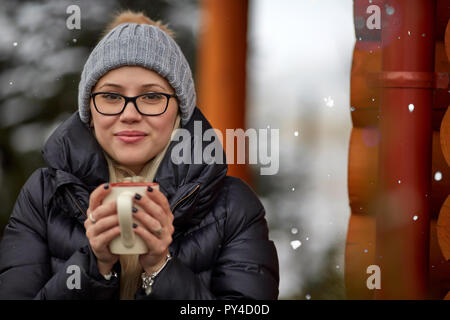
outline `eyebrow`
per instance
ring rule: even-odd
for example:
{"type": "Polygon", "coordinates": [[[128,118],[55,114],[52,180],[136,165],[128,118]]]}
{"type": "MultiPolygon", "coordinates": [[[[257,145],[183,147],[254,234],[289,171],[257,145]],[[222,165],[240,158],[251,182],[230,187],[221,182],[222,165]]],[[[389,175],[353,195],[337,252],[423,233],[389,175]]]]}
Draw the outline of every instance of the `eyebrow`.
{"type": "MultiPolygon", "coordinates": [[[[151,84],[147,84],[141,85],[141,89],[146,89],[156,87],[158,87],[164,90],[168,90],[168,89],[158,84],[154,83],[149,83],[151,84]]],[[[100,89],[107,86],[116,88],[121,89],[125,88],[124,87],[118,84],[110,83],[106,83],[99,87],[99,89],[100,89]]]]}

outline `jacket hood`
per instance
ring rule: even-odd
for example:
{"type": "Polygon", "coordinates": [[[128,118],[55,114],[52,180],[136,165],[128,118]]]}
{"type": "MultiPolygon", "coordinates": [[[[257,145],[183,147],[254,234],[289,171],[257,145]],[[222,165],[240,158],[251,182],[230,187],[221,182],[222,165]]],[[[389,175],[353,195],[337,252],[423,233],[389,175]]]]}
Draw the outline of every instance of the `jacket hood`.
{"type": "MultiPolygon", "coordinates": [[[[88,126],[81,121],[79,113],[75,112],[55,130],[46,142],[42,151],[43,157],[50,171],[60,181],[56,181],[56,185],[75,183],[84,185],[90,192],[102,183],[109,181],[109,175],[108,166],[101,147],[88,126]]],[[[172,140],[154,178],[160,185],[160,190],[168,199],[175,217],[174,225],[196,225],[207,212],[208,208],[216,198],[227,172],[227,164],[211,163],[194,164],[194,155],[191,151],[191,162],[184,164],[174,164],[171,158],[172,149],[180,142],[172,140]]],[[[195,108],[192,117],[182,128],[188,130],[191,138],[190,142],[191,150],[195,150],[194,143],[201,142],[201,151],[211,142],[205,142],[194,129],[194,121],[201,121],[202,131],[212,128],[210,124],[198,108],[195,108]]],[[[221,150],[225,159],[223,148],[221,150]]]]}

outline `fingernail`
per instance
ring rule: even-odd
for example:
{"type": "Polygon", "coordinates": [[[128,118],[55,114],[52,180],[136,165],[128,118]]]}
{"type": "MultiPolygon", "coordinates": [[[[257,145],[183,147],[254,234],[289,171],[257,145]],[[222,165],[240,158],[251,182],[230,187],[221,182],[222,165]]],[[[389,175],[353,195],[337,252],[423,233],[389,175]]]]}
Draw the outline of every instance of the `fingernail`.
{"type": "Polygon", "coordinates": [[[133,227],[134,229],[137,228],[138,225],[135,223],[133,223],[133,227]]]}
{"type": "Polygon", "coordinates": [[[154,189],[150,186],[148,186],[147,190],[148,192],[152,192],[153,190],[154,189]]]}
{"type": "Polygon", "coordinates": [[[140,200],[142,198],[141,195],[140,195],[136,193],[135,195],[135,199],[138,200],[140,200]]]}
{"type": "Polygon", "coordinates": [[[104,187],[104,189],[108,189],[109,187],[109,183],[106,183],[104,187]]]}
{"type": "Polygon", "coordinates": [[[133,213],[137,213],[138,209],[134,207],[133,206],[132,211],[133,213]]]}

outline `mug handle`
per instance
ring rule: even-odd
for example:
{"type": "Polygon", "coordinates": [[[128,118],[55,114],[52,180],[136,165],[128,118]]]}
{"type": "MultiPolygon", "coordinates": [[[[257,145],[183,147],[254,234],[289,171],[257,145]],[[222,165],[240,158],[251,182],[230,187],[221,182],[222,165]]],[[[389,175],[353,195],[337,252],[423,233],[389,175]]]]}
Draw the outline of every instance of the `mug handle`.
{"type": "Polygon", "coordinates": [[[132,198],[134,194],[128,191],[123,191],[125,192],[120,193],[117,199],[117,208],[119,224],[121,232],[121,239],[122,243],[125,247],[130,248],[134,246],[135,242],[135,235],[132,227],[133,223],[132,216],[132,198]]]}

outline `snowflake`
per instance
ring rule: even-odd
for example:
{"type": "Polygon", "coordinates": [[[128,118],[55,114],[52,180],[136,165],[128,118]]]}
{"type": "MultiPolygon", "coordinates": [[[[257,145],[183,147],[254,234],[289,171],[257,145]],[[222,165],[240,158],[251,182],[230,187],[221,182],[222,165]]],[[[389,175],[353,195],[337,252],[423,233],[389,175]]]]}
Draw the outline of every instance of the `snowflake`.
{"type": "Polygon", "coordinates": [[[331,97],[331,96],[326,97],[328,98],[324,98],[324,102],[325,100],[326,106],[327,106],[331,108],[334,106],[334,101],[331,97]]]}
{"type": "Polygon", "coordinates": [[[294,250],[295,250],[301,246],[301,242],[298,240],[293,240],[295,241],[291,241],[290,245],[291,245],[294,250]]]}

